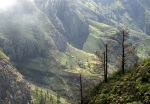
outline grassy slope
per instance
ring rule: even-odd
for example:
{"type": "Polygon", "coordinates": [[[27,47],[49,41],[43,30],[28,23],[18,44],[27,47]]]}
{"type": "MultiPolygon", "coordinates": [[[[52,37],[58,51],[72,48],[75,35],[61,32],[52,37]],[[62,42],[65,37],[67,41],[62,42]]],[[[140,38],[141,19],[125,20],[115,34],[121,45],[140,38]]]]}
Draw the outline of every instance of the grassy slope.
{"type": "Polygon", "coordinates": [[[101,41],[100,45],[101,44],[104,42],[106,42],[107,36],[110,36],[116,34],[116,32],[118,32],[117,28],[120,27],[130,28],[130,33],[132,38],[133,39],[129,41],[132,41],[134,43],[138,40],[149,38],[150,38],[150,37],[146,36],[146,34],[140,30],[138,26],[132,21],[132,19],[131,14],[130,16],[128,12],[124,12],[122,11],[126,10],[126,4],[122,4],[124,3],[121,1],[117,1],[113,0],[108,3],[108,4],[103,0],[101,2],[90,0],[86,1],[84,0],[80,0],[82,3],[90,9],[97,14],[104,17],[105,18],[103,22],[103,20],[99,20],[102,22],[98,22],[98,20],[90,20],[89,18],[89,27],[90,33],[87,40],[84,45],[83,49],[87,52],[95,52],[98,48],[97,44],[99,44],[98,40],[99,41],[101,41]],[[118,7],[120,11],[118,12],[118,7]]]}
{"type": "MultiPolygon", "coordinates": [[[[57,89],[62,99],[67,96],[68,97],[69,96],[73,97],[75,92],[73,89],[78,90],[72,81],[72,79],[76,79],[76,74],[82,73],[87,76],[94,76],[92,68],[93,67],[92,63],[94,62],[92,59],[96,57],[93,55],[77,49],[69,45],[68,46],[66,50],[66,53],[60,52],[57,50],[50,50],[53,57],[41,57],[39,56],[27,58],[23,59],[21,62],[17,62],[15,63],[20,72],[26,77],[26,79],[37,85],[39,87],[43,89],[45,89],[46,88],[50,90],[56,95],[57,89]],[[79,67],[77,63],[79,62],[86,66],[86,68],[84,69],[79,67]],[[90,64],[90,68],[89,69],[88,64],[90,64]]],[[[33,19],[36,24],[38,25],[28,25],[28,22],[24,21],[23,22],[20,27],[23,31],[20,37],[20,38],[24,38],[23,36],[31,40],[33,39],[37,39],[39,44],[41,48],[45,48],[44,45],[45,37],[48,35],[52,35],[55,30],[51,23],[48,19],[43,13],[39,12],[38,12],[36,16],[35,15],[36,19],[33,19]],[[26,35],[22,34],[24,33],[28,34],[26,35]],[[22,26],[24,26],[23,30],[22,26]],[[38,21],[40,21],[41,22],[36,22],[38,21]]],[[[51,44],[54,45],[53,40],[50,40],[51,44]]],[[[66,101],[61,100],[63,101],[60,102],[65,104],[66,101]]],[[[18,37],[15,39],[19,40],[18,37]]],[[[33,90],[33,95],[35,95],[34,92],[33,90]]],[[[4,35],[1,32],[2,36],[1,37],[4,35]]],[[[8,37],[9,35],[11,33],[8,33],[8,37]]],[[[36,104],[39,100],[35,102],[36,104]]]]}
{"type": "MultiPolygon", "coordinates": [[[[58,89],[63,97],[64,95],[69,93],[64,91],[64,89],[66,89],[70,91],[69,94],[72,95],[73,92],[71,90],[74,89],[79,90],[76,88],[71,88],[73,85],[70,80],[67,79],[71,78],[73,79],[75,78],[74,74],[82,73],[88,77],[93,76],[97,77],[97,75],[93,74],[93,69],[92,71],[94,61],[92,60],[94,56],[91,54],[82,51],[72,47],[73,46],[68,46],[67,48],[67,52],[65,53],[58,52],[57,50],[53,51],[51,51],[53,55],[56,60],[49,58],[45,58],[39,57],[27,59],[20,63],[18,63],[20,68],[19,68],[22,73],[30,80],[34,83],[38,83],[39,89],[47,89],[54,90],[50,92],[55,96],[54,99],[56,99],[56,90],[58,89]],[[86,67],[86,69],[80,68],[77,64],[78,62],[83,63],[86,67]],[[58,68],[59,67],[51,68],[55,65],[56,65],[55,61],[59,62],[62,66],[58,68]],[[66,76],[69,78],[59,77],[61,76],[66,76]],[[92,67],[88,68],[88,64],[92,65],[90,66],[92,67]],[[57,69],[61,68],[61,70],[57,69]],[[48,73],[48,77],[47,75],[46,73],[48,73]],[[65,66],[64,67],[64,68],[61,67],[65,66]]],[[[89,30],[90,30],[90,34],[87,41],[84,45],[84,50],[88,52],[94,52],[98,49],[97,44],[99,40],[104,41],[106,41],[106,37],[105,39],[104,36],[109,35],[107,36],[114,34],[116,30],[116,29],[110,26],[103,23],[99,23],[95,21],[89,20],[90,25],[89,30]]],[[[39,20],[43,20],[38,24],[37,25],[36,29],[41,31],[39,33],[37,32],[37,36],[43,36],[39,34],[51,33],[52,32],[48,29],[53,27],[49,24],[51,24],[48,20],[44,15],[38,14],[38,16],[37,16],[39,20]]],[[[21,32],[23,33],[27,33],[29,35],[25,38],[33,39],[34,39],[34,34],[32,30],[32,25],[21,32]]],[[[97,4],[93,2],[91,3],[86,3],[91,7],[94,12],[96,8],[92,5],[97,5],[97,4]]],[[[61,102],[62,104],[66,104],[66,100],[61,97],[62,98],[61,102]]],[[[39,97],[35,98],[36,96],[34,90],[34,86],[33,89],[33,95],[35,99],[39,99],[39,97]]],[[[41,44],[42,48],[44,43],[43,44],[42,39],[37,41],[41,44]]],[[[22,34],[22,38],[24,38],[23,36],[27,36],[23,34],[22,34]]],[[[38,100],[35,102],[37,103],[40,101],[38,100]]],[[[55,44],[51,41],[52,43],[50,44],[55,44]]]]}
{"type": "MultiPolygon", "coordinates": [[[[36,85],[32,84],[31,85],[31,90],[32,98],[34,102],[34,104],[39,104],[39,101],[40,103],[42,96],[45,100],[46,98],[46,104],[50,104],[55,103],[53,104],[57,103],[57,93],[52,91],[49,89],[44,87],[40,87],[36,85]]],[[[69,104],[69,103],[65,98],[61,97],[60,96],[60,100],[61,104],[69,104]]]]}
{"type": "Polygon", "coordinates": [[[73,47],[74,46],[68,45],[65,53],[59,52],[55,50],[52,51],[53,56],[54,56],[57,61],[58,63],[59,61],[62,65],[66,66],[65,72],[67,72],[77,74],[81,73],[88,77],[93,76],[97,77],[95,76],[97,76],[96,72],[95,74],[93,70],[94,66],[96,57],[94,54],[88,53],[86,52],[73,47]],[[80,67],[79,64],[83,64],[84,67],[80,67]]]}
{"type": "MultiPolygon", "coordinates": [[[[35,61],[28,62],[28,65],[30,65],[30,68],[28,69],[36,70],[36,71],[40,70],[40,72],[44,72],[45,69],[49,69],[48,70],[53,76],[46,78],[47,77],[42,78],[42,80],[38,78],[36,78],[42,81],[40,82],[44,82],[45,85],[46,83],[46,87],[49,86],[53,89],[53,88],[58,85],[63,88],[61,89],[60,87],[60,91],[61,90],[66,87],[68,91],[72,85],[71,85],[67,78],[59,77],[57,76],[64,75],[70,77],[69,74],[71,73],[75,74],[82,73],[87,76],[94,76],[92,68],[94,67],[92,65],[91,68],[89,68],[87,67],[90,62],[91,66],[93,62],[94,63],[92,59],[94,57],[92,54],[86,53],[86,52],[95,52],[98,48],[97,44],[99,43],[99,40],[101,40],[101,42],[105,42],[107,40],[106,36],[110,36],[116,33],[117,29],[104,23],[100,23],[92,20],[89,20],[90,27],[89,25],[90,34],[85,44],[84,43],[84,48],[85,52],[79,50],[71,46],[68,46],[66,52],[66,53],[59,52],[56,50],[51,51],[51,52],[56,60],[58,62],[63,66],[64,66],[63,70],[61,70],[61,71],[56,68],[51,68],[51,67],[56,64],[51,62],[53,61],[49,59],[43,59],[41,60],[40,58],[32,59],[35,61]],[[81,68],[76,64],[79,62],[83,63],[86,67],[86,69],[81,68]],[[45,64],[41,62],[44,60],[46,60],[43,62],[47,63],[47,65],[43,65],[45,64]],[[63,86],[64,84],[61,83],[62,80],[65,85],[66,86],[63,86]],[[52,83],[54,82],[59,82],[57,83],[52,83]],[[87,61],[88,59],[88,63],[87,61]],[[58,78],[60,79],[57,79],[58,78]],[[61,81],[60,80],[61,78],[61,81]]],[[[89,1],[91,2],[84,4],[91,7],[89,8],[93,9],[91,10],[98,13],[100,11],[96,10],[94,9],[96,9],[98,5],[94,2],[93,1],[89,1]]],[[[128,16],[123,17],[125,18],[122,17],[122,21],[125,22],[127,22],[127,26],[129,24],[128,20],[128,16]]],[[[116,27],[118,26],[118,22],[114,21],[116,20],[114,19],[112,20],[116,27]]],[[[112,8],[117,7],[117,3],[113,5],[112,4],[112,8]]],[[[120,8],[122,8],[122,6],[120,3],[120,8]]],[[[133,32],[134,34],[132,35],[138,34],[134,32],[133,32]]],[[[63,91],[63,94],[67,93],[63,91]]],[[[71,77],[74,78],[74,77],[75,76],[71,77]]],[[[115,14],[114,17],[115,19],[115,14]]],[[[142,32],[142,34],[141,37],[143,34],[142,32]]],[[[47,28],[46,29],[47,31],[47,28]]]]}
{"type": "Polygon", "coordinates": [[[116,103],[125,104],[149,104],[150,102],[150,59],[147,59],[140,63],[136,66],[132,68],[126,69],[126,73],[127,74],[123,75],[119,72],[115,73],[112,77],[109,78],[109,82],[107,83],[102,82],[88,93],[86,98],[85,100],[85,104],[118,104],[116,103]]]}
{"type": "Polygon", "coordinates": [[[95,53],[97,49],[98,50],[99,49],[98,44],[102,44],[101,45],[108,40],[107,37],[108,36],[110,36],[116,33],[117,29],[106,24],[102,23],[92,20],[88,19],[90,20],[88,20],[90,25],[89,27],[90,33],[87,40],[84,44],[83,50],[86,50],[84,51],[95,53]],[[100,42],[102,43],[99,43],[100,42]]]}
{"type": "MultiPolygon", "coordinates": [[[[99,46],[98,46],[100,43],[100,48],[102,48],[102,44],[107,43],[105,42],[110,41],[107,39],[113,36],[120,31],[118,30],[116,25],[115,27],[105,24],[106,23],[101,23],[97,21],[91,20],[89,18],[88,22],[89,20],[89,27],[90,33],[88,37],[86,42],[84,44],[83,50],[87,52],[90,52],[95,53],[97,49],[98,50],[99,50],[99,46]]],[[[129,29],[130,31],[130,37],[128,41],[131,41],[129,42],[133,43],[134,47],[135,45],[137,49],[137,51],[142,51],[137,44],[139,44],[139,42],[140,41],[141,41],[140,43],[144,43],[143,42],[148,46],[148,39],[150,39],[150,37],[144,33],[142,32],[131,29],[129,29]]],[[[146,48],[148,49],[150,48],[146,48]]]]}
{"type": "MultiPolygon", "coordinates": [[[[61,95],[61,102],[62,104],[66,104],[68,103],[67,101],[75,97],[73,96],[78,96],[77,94],[79,90],[77,86],[76,87],[76,83],[79,83],[78,80],[74,81],[72,80],[78,79],[77,75],[80,73],[84,74],[84,76],[88,77],[91,79],[93,78],[94,80],[99,79],[98,74],[95,74],[95,72],[93,70],[94,65],[95,61],[94,62],[95,56],[92,54],[90,54],[83,51],[75,48],[70,45],[68,45],[65,53],[61,52],[60,52],[57,50],[51,50],[52,58],[51,56],[42,58],[43,57],[37,57],[29,58],[25,59],[17,64],[16,65],[20,72],[32,83],[39,87],[39,92],[42,87],[43,91],[45,89],[49,89],[47,90],[51,91],[54,96],[54,100],[55,98],[58,90],[60,97],[61,95]],[[84,68],[79,67],[78,63],[81,63],[86,67],[84,68]],[[68,100],[67,100],[63,98],[68,98],[68,100]],[[87,66],[90,64],[90,67],[87,66]]],[[[33,97],[34,99],[38,99],[35,103],[35,104],[39,104],[38,103],[40,99],[40,96],[36,98],[35,93],[35,89],[33,86],[33,97]]]]}

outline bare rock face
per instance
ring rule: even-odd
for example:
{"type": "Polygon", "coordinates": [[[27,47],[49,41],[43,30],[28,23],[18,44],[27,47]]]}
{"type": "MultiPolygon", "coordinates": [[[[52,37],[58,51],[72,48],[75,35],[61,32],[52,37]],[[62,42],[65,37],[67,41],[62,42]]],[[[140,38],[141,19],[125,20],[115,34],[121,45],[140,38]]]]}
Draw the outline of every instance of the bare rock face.
{"type": "Polygon", "coordinates": [[[89,35],[89,31],[88,28],[89,28],[86,16],[84,13],[83,8],[84,8],[82,4],[76,1],[68,0],[44,0],[44,3],[43,0],[37,0],[36,3],[38,7],[39,8],[47,15],[53,24],[56,28],[63,36],[66,40],[74,46],[78,48],[82,49],[83,45],[86,40],[88,35],[89,35]]]}
{"type": "Polygon", "coordinates": [[[32,104],[30,90],[29,91],[29,86],[25,80],[24,80],[22,75],[18,72],[17,71],[6,59],[0,58],[0,103],[3,104],[32,104]]]}

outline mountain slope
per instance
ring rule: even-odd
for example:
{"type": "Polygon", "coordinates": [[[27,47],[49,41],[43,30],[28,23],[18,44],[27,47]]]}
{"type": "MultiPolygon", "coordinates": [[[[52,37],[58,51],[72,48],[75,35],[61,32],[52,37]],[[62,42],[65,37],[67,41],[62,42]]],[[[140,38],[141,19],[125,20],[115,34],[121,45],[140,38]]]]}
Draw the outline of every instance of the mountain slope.
{"type": "Polygon", "coordinates": [[[24,0],[26,1],[19,1],[6,11],[0,11],[0,46],[7,55],[13,60],[20,60],[25,57],[30,57],[38,55],[44,55],[48,53],[45,53],[51,49],[57,49],[61,51],[65,50],[67,44],[66,43],[66,42],[61,35],[55,28],[44,14],[40,11],[37,8],[34,4],[34,3],[28,0],[24,0]]]}
{"type": "Polygon", "coordinates": [[[7,59],[4,59],[7,57],[1,54],[0,59],[0,100],[1,104],[25,104],[29,103],[27,104],[32,104],[32,100],[30,91],[29,86],[29,84],[25,81],[23,77],[11,64],[7,59]]]}
{"type": "MultiPolygon", "coordinates": [[[[100,43],[101,49],[108,40],[117,33],[120,27],[129,27],[131,35],[130,40],[134,45],[138,42],[142,40],[141,44],[144,43],[149,45],[149,17],[149,6],[148,1],[136,0],[132,1],[130,5],[130,0],[125,0],[119,1],[113,0],[109,1],[103,0],[41,0],[16,0],[17,3],[12,6],[5,11],[0,10],[0,49],[7,55],[17,68],[25,77],[27,79],[38,86],[45,87],[51,90],[55,93],[59,92],[61,97],[65,97],[72,102],[78,101],[77,95],[78,97],[79,87],[75,84],[79,83],[78,74],[83,73],[91,82],[91,80],[96,82],[99,78],[98,74],[93,71],[96,58],[93,54],[99,48],[97,44],[100,43]],[[140,12],[138,14],[136,11],[137,8],[140,12]]],[[[143,56],[143,51],[141,51],[141,45],[137,45],[137,50],[139,50],[139,56],[143,56]]]]}
{"type": "Polygon", "coordinates": [[[85,98],[85,104],[114,104],[119,103],[124,104],[128,103],[128,104],[132,103],[145,104],[149,104],[150,102],[150,59],[148,59],[140,63],[135,67],[127,69],[128,70],[125,75],[120,74],[120,72],[116,73],[111,77],[109,78],[109,82],[107,83],[101,83],[93,89],[92,89],[90,93],[89,92],[85,98]]]}
{"type": "Polygon", "coordinates": [[[65,0],[44,0],[44,3],[43,0],[36,0],[35,3],[36,3],[38,8],[44,12],[49,18],[52,22],[56,28],[63,36],[66,40],[67,41],[74,46],[80,49],[84,48],[83,47],[83,45],[86,40],[89,33],[88,26],[88,22],[86,18],[83,16],[85,16],[84,13],[82,13],[84,6],[85,5],[83,5],[77,1],[65,0]]]}
{"type": "Polygon", "coordinates": [[[131,2],[128,0],[121,0],[123,1],[115,0],[108,1],[106,0],[77,0],[73,1],[69,0],[45,0],[44,2],[41,0],[36,0],[35,2],[38,8],[44,12],[52,22],[58,31],[62,34],[66,41],[67,41],[75,47],[81,49],[82,49],[87,52],[95,52],[98,48],[99,40],[100,42],[101,47],[103,47],[103,45],[107,40],[118,32],[118,29],[123,28],[130,28],[131,32],[130,31],[131,42],[135,44],[139,41],[149,38],[149,17],[149,8],[145,5],[148,5],[147,1],[136,0],[131,2]],[[137,14],[137,11],[141,11],[139,12],[137,14]],[[109,26],[109,29],[108,27],[104,26],[109,26]]]}

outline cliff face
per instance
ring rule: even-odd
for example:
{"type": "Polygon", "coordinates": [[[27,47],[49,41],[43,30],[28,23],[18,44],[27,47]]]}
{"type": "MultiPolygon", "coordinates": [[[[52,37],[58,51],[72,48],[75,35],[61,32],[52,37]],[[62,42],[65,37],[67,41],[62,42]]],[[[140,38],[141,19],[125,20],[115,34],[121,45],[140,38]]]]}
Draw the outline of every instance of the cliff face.
{"type": "Polygon", "coordinates": [[[39,8],[47,15],[54,25],[59,32],[64,36],[67,41],[76,47],[82,49],[83,47],[83,45],[86,40],[88,35],[89,35],[88,24],[87,20],[84,15],[82,10],[84,6],[80,3],[76,1],[66,0],[45,0],[43,3],[43,0],[37,0],[36,3],[39,8]]]}
{"type": "Polygon", "coordinates": [[[30,104],[32,103],[31,99],[32,101],[30,93],[29,86],[25,80],[24,80],[22,75],[5,59],[4,58],[0,58],[0,103],[3,104],[30,104]]]}

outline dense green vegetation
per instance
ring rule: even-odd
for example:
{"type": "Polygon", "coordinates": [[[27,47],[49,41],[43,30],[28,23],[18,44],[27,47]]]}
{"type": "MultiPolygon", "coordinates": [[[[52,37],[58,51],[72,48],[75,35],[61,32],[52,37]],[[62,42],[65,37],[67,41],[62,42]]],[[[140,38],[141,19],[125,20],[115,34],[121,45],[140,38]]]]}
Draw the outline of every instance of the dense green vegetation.
{"type": "Polygon", "coordinates": [[[122,75],[120,71],[119,71],[115,73],[108,79],[108,83],[101,82],[93,89],[89,91],[86,95],[87,95],[84,100],[84,103],[87,104],[114,104],[119,103],[124,104],[128,103],[129,104],[149,104],[150,102],[150,59],[148,59],[141,62],[133,67],[126,69],[126,74],[124,75],[122,75]]]}

